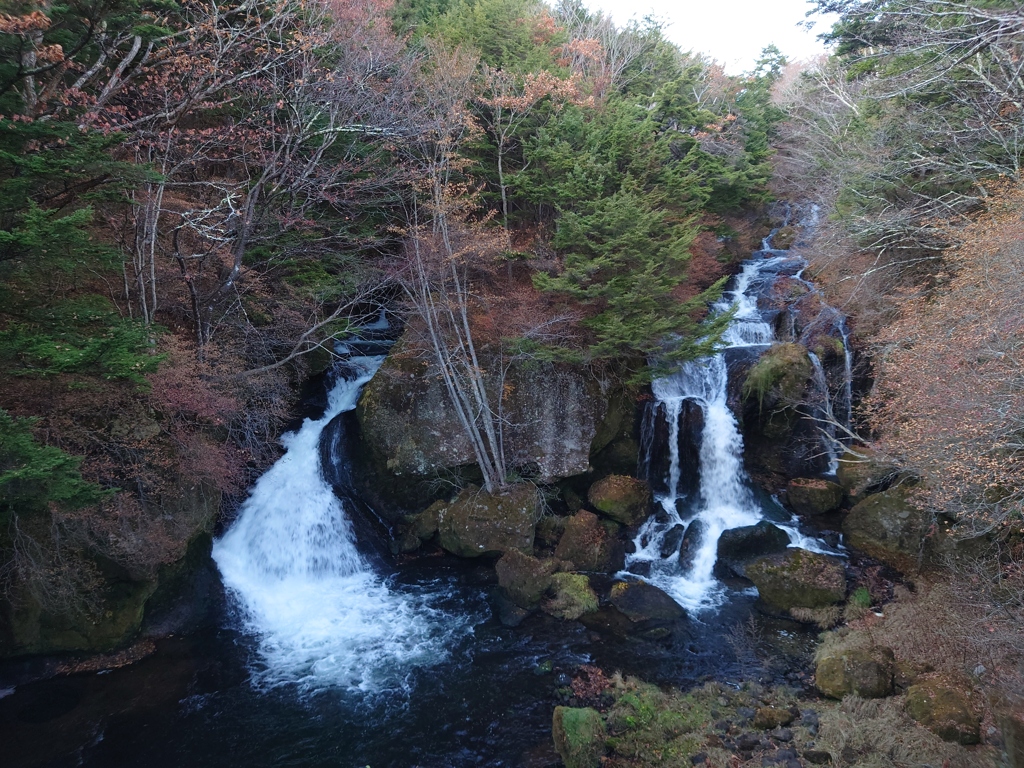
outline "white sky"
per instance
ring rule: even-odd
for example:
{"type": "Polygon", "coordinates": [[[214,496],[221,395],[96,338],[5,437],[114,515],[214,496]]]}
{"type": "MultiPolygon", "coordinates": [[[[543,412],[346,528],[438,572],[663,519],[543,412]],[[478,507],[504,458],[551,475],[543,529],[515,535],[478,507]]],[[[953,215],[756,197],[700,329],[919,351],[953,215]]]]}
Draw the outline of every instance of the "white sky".
{"type": "Polygon", "coordinates": [[[805,13],[810,7],[807,0],[584,0],[589,9],[606,11],[619,24],[651,14],[667,24],[666,36],[684,49],[707,53],[725,65],[729,74],[739,74],[750,69],[763,48],[773,43],[791,60],[808,58],[824,51],[822,44],[814,38],[829,28],[830,22],[818,20],[814,30],[810,31],[796,25],[805,19],[805,13]]]}

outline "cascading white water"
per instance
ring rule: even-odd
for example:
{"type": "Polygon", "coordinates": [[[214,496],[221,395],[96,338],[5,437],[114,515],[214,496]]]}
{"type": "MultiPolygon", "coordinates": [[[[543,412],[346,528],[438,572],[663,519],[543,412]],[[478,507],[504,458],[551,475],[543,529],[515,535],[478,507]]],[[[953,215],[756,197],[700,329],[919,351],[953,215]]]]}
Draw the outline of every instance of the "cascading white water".
{"type": "Polygon", "coordinates": [[[352,358],[349,362],[358,373],[352,378],[339,380],[330,391],[327,410],[319,420],[306,419],[299,430],[281,438],[287,452],[256,482],[233,525],[213,546],[213,556],[231,596],[238,602],[244,628],[257,638],[259,659],[253,682],[263,688],[293,683],[308,691],[334,686],[367,691],[399,685],[410,668],[442,660],[456,637],[470,630],[469,619],[443,615],[431,605],[429,596],[398,592],[377,576],[357,550],[343,503],[324,479],[320,464],[319,443],[322,431],[334,417],[355,407],[361,387],[371,379],[384,358],[352,358]]]}

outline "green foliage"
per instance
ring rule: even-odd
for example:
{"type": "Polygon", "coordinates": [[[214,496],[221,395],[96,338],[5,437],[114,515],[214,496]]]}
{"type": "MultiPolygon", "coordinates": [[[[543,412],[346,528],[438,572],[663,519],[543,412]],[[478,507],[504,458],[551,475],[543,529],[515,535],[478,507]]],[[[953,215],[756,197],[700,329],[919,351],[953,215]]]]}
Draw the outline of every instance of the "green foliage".
{"type": "Polygon", "coordinates": [[[859,587],[850,595],[850,603],[858,607],[866,609],[871,607],[872,599],[869,590],[865,587],[859,587]]]}
{"type": "Polygon", "coordinates": [[[510,71],[533,72],[554,67],[553,48],[555,43],[542,44],[537,40],[544,36],[543,16],[549,16],[547,7],[539,0],[455,0],[444,14],[436,17],[427,29],[427,33],[443,40],[451,46],[467,46],[479,52],[482,60],[491,66],[510,71]]]}
{"type": "Polygon", "coordinates": [[[32,434],[33,419],[15,418],[0,408],[0,521],[5,522],[12,514],[33,509],[43,509],[50,504],[57,504],[67,508],[76,508],[97,503],[105,493],[98,485],[84,481],[79,471],[81,459],[69,455],[57,448],[40,444],[32,434]]]}

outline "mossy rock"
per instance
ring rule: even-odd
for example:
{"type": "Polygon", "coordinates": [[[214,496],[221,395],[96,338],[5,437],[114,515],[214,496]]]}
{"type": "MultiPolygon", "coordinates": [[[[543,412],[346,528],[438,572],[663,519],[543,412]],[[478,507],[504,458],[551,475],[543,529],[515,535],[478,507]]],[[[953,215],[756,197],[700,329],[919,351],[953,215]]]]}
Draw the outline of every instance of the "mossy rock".
{"type": "Polygon", "coordinates": [[[674,621],[685,617],[685,610],[670,596],[662,590],[648,583],[640,581],[615,582],[611,589],[609,599],[612,605],[633,622],[638,623],[654,621],[659,622],[674,621]]]}
{"type": "Polygon", "coordinates": [[[632,525],[640,522],[648,516],[650,501],[650,490],[645,482],[631,477],[620,475],[611,475],[592,485],[588,492],[588,499],[591,505],[604,515],[624,525],[632,525]]]}
{"type": "Polygon", "coordinates": [[[923,676],[906,691],[906,712],[916,721],[944,740],[965,745],[980,743],[980,726],[982,715],[977,696],[970,682],[960,676],[938,673],[923,676]]]}
{"type": "Polygon", "coordinates": [[[520,607],[529,609],[537,606],[552,583],[552,576],[562,565],[560,561],[549,559],[542,560],[515,550],[509,550],[499,559],[495,566],[499,584],[513,602],[520,607]]]}
{"type": "Polygon", "coordinates": [[[623,567],[625,559],[624,546],[608,532],[596,515],[585,510],[581,510],[565,521],[564,530],[555,550],[555,558],[572,562],[575,570],[611,573],[623,567]]]}
{"type": "Polygon", "coordinates": [[[769,706],[765,707],[759,707],[756,711],[752,722],[753,728],[761,730],[770,730],[791,724],[795,718],[794,714],[790,710],[769,706]]]}
{"type": "Polygon", "coordinates": [[[566,768],[599,768],[605,749],[605,745],[608,735],[606,725],[600,713],[591,708],[574,708],[559,706],[554,711],[552,723],[552,733],[555,746],[566,768]]]}
{"type": "Polygon", "coordinates": [[[894,692],[895,661],[893,651],[885,646],[843,648],[823,654],[818,660],[815,673],[816,686],[826,696],[840,700],[849,693],[864,698],[885,698],[894,692]]]}
{"type": "Polygon", "coordinates": [[[768,521],[761,521],[755,525],[739,527],[724,531],[718,540],[716,569],[721,570],[726,569],[742,577],[745,573],[746,562],[771,554],[785,552],[791,542],[787,533],[768,521]]]}
{"type": "Polygon", "coordinates": [[[598,599],[586,576],[580,574],[563,572],[554,574],[551,578],[549,591],[553,596],[542,604],[542,610],[549,615],[566,620],[576,620],[585,614],[596,612],[599,606],[598,599]]]}
{"type": "Polygon", "coordinates": [[[908,489],[901,487],[868,496],[854,506],[843,521],[843,532],[849,545],[907,574],[919,570],[932,521],[930,515],[907,501],[908,489]]]}
{"type": "Polygon", "coordinates": [[[790,548],[785,552],[756,560],[746,565],[746,576],[757,587],[762,600],[774,607],[786,611],[795,608],[822,608],[842,601],[846,593],[845,567],[841,559],[796,548],[790,548]]]}
{"type": "Polygon", "coordinates": [[[839,508],[844,498],[844,488],[837,483],[821,478],[798,478],[790,481],[787,486],[787,498],[790,505],[798,515],[807,516],[815,516],[831,512],[839,508]]]}
{"type": "Polygon", "coordinates": [[[782,343],[774,345],[766,351],[748,372],[742,388],[743,399],[756,401],[762,410],[776,410],[780,407],[786,407],[802,400],[808,382],[813,374],[813,366],[806,349],[802,345],[794,343],[782,343]]]}
{"type": "Polygon", "coordinates": [[[470,558],[486,555],[497,555],[514,549],[526,553],[532,552],[535,538],[535,526],[541,515],[542,501],[537,487],[527,482],[510,487],[504,494],[491,495],[474,486],[467,487],[455,501],[440,511],[438,531],[441,546],[447,551],[458,556],[470,558]]]}
{"type": "Polygon", "coordinates": [[[847,450],[839,460],[836,474],[837,480],[844,490],[851,502],[855,504],[864,499],[868,494],[885,488],[900,474],[896,465],[871,448],[864,446],[857,446],[847,450]]]}

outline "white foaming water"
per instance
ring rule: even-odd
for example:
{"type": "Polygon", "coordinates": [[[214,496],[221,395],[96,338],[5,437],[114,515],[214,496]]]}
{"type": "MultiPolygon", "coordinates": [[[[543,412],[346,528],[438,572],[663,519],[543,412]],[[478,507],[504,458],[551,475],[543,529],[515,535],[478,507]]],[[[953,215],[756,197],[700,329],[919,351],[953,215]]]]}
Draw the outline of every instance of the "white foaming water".
{"type": "Polygon", "coordinates": [[[253,671],[255,685],[265,687],[294,684],[305,690],[338,687],[363,691],[400,686],[410,668],[443,661],[454,638],[471,631],[469,619],[444,615],[430,605],[431,596],[400,593],[386,586],[357,551],[344,505],[321,475],[319,440],[324,428],[336,416],[355,407],[360,390],[381,365],[383,357],[350,359],[359,373],[354,379],[338,381],[329,394],[329,403],[322,419],[306,419],[298,431],[281,437],[287,452],[256,482],[232,527],[213,546],[213,556],[231,596],[237,601],[245,629],[257,638],[260,662],[253,671]]]}

